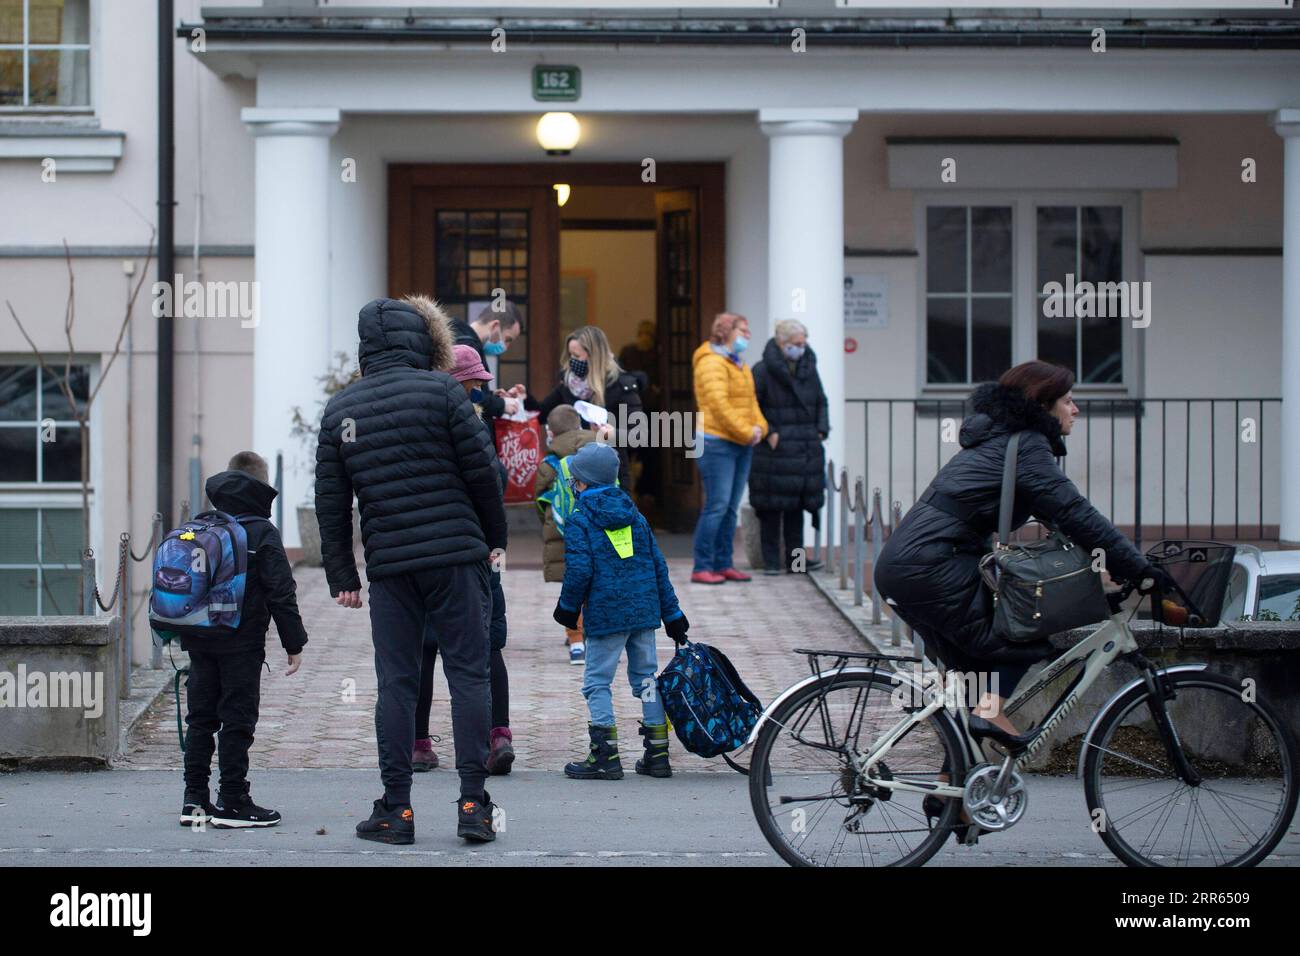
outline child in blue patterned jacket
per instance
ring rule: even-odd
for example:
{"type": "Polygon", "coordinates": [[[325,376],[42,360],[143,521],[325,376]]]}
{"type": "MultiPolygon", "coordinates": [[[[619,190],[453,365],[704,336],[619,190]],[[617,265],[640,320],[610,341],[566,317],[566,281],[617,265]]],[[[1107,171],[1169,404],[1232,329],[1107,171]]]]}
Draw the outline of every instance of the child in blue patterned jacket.
{"type": "Polygon", "coordinates": [[[615,484],[619,466],[618,453],[606,444],[586,444],[569,461],[570,480],[579,502],[565,529],[565,579],[553,618],[566,627],[576,627],[582,610],[586,653],[583,694],[588,702],[590,750],[585,759],[565,765],[565,775],[577,779],[620,779],[624,776],[619,756],[611,687],[620,656],[626,647],[628,680],[643,709],[640,733],[644,738],[645,755],[635,763],[635,772],[653,777],[671,777],[666,716],[654,685],[657,666],[655,633],[661,621],[670,637],[678,644],[684,642],[689,624],[678,603],[663,556],[649,526],[628,495],[615,484]]]}

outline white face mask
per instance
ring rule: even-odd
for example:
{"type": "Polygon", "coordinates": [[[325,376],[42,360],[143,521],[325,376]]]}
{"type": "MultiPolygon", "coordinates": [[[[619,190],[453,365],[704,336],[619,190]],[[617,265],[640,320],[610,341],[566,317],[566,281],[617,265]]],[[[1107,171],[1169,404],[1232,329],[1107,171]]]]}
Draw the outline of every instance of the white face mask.
{"type": "Polygon", "coordinates": [[[782,349],[786,358],[792,361],[798,361],[804,355],[806,348],[805,346],[788,345],[782,349]]]}

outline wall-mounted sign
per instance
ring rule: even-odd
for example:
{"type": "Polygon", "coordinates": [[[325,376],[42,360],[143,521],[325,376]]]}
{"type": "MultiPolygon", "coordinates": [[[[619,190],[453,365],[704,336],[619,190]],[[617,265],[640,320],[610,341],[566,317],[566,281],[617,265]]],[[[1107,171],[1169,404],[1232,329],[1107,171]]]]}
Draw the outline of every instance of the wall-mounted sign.
{"type": "Polygon", "coordinates": [[[858,345],[857,340],[851,337],[845,338],[845,352],[851,354],[857,351],[858,345]]]}
{"type": "Polygon", "coordinates": [[[880,274],[856,274],[846,273],[844,280],[844,321],[846,328],[871,329],[888,328],[888,277],[880,274]]]}
{"type": "Polygon", "coordinates": [[[574,66],[560,66],[545,64],[538,64],[533,67],[533,96],[535,100],[547,102],[563,101],[568,102],[577,101],[580,95],[581,81],[580,67],[574,66]]]}

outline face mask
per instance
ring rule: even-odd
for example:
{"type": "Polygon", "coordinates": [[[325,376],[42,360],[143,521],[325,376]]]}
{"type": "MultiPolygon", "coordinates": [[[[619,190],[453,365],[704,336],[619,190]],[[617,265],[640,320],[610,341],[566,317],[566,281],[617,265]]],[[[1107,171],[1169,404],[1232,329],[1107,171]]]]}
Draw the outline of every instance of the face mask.
{"type": "Polygon", "coordinates": [[[738,336],[733,345],[734,352],[738,355],[744,352],[747,348],[749,343],[748,339],[742,336],[738,336]]]}
{"type": "Polygon", "coordinates": [[[805,346],[786,345],[783,350],[786,357],[792,361],[797,361],[805,354],[805,346]]]}
{"type": "Polygon", "coordinates": [[[587,361],[581,360],[574,358],[570,358],[569,363],[569,370],[576,378],[585,379],[588,373],[589,366],[587,361]]]}
{"type": "Polygon", "coordinates": [[[507,347],[504,341],[499,341],[491,340],[484,344],[484,350],[485,354],[493,356],[498,356],[505,352],[507,347]]]}
{"type": "Polygon", "coordinates": [[[481,404],[486,396],[482,388],[474,388],[469,392],[469,396],[474,404],[481,404]]]}

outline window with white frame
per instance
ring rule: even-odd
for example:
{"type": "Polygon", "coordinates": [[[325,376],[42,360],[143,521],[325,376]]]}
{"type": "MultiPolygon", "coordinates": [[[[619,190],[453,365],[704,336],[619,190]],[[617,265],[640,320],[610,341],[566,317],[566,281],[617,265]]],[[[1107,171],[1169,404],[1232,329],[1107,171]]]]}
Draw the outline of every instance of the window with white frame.
{"type": "Polygon", "coordinates": [[[922,201],[925,386],[970,385],[994,379],[1017,362],[1039,358],[1069,367],[1079,385],[1111,388],[1126,385],[1127,323],[1116,295],[1084,308],[1063,308],[1059,294],[1049,308],[1049,282],[1067,289],[1111,289],[1131,278],[1135,267],[1132,203],[1122,196],[1081,197],[990,193],[988,197],[958,203],[937,197],[922,201]]]}
{"type": "Polygon", "coordinates": [[[60,110],[88,108],[91,104],[89,84],[90,58],[89,0],[0,0],[0,110],[60,110]]]}
{"type": "MultiPolygon", "coordinates": [[[[32,362],[0,362],[0,615],[75,614],[80,612],[78,600],[80,556],[82,546],[81,473],[81,435],[74,412],[58,382],[65,366],[57,364],[51,372],[32,362]]],[[[90,366],[74,363],[68,370],[68,385],[81,414],[90,390],[90,366]]]]}

